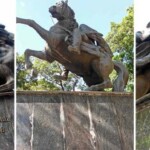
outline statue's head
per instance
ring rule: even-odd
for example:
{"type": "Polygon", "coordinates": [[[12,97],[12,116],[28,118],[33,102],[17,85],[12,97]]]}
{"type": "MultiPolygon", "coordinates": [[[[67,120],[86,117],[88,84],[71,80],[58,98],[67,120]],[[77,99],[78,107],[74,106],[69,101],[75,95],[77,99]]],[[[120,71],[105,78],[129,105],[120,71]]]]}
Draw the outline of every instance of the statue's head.
{"type": "Polygon", "coordinates": [[[56,3],[56,5],[50,7],[49,10],[49,12],[53,15],[51,16],[59,20],[70,19],[74,19],[75,15],[73,10],[69,7],[67,1],[63,1],[56,3]]]}

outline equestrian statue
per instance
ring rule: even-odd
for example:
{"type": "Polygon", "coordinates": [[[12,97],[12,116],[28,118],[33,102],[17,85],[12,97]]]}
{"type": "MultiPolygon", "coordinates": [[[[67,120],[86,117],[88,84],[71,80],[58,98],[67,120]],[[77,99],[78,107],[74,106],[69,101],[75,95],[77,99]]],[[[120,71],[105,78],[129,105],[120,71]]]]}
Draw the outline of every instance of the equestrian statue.
{"type": "Polygon", "coordinates": [[[84,24],[78,25],[78,24],[75,18],[75,14],[73,10],[68,6],[68,1],[62,1],[51,7],[50,6],[49,11],[53,18],[56,18],[58,22],[51,27],[49,31],[44,29],[33,20],[20,18],[17,18],[17,23],[25,24],[31,27],[46,41],[47,45],[45,48],[45,51],[37,51],[29,49],[25,50],[25,58],[26,68],[31,68],[32,64],[30,60],[30,55],[47,61],[51,63],[56,60],[65,67],[64,72],[61,76],[55,76],[57,79],[66,80],[69,72],[70,71],[83,78],[83,79],[88,86],[86,90],[91,91],[102,91],[107,88],[113,88],[113,91],[120,91],[120,92],[124,91],[126,85],[128,80],[128,72],[124,65],[120,62],[114,61],[112,59],[113,54],[107,43],[105,41],[102,36],[102,34],[84,24]],[[109,76],[112,72],[114,68],[118,75],[116,79],[113,84],[110,80],[109,76]]]}
{"type": "Polygon", "coordinates": [[[0,25],[0,92],[5,92],[12,91],[14,87],[14,35],[5,30],[5,26],[1,24],[0,25]]]}

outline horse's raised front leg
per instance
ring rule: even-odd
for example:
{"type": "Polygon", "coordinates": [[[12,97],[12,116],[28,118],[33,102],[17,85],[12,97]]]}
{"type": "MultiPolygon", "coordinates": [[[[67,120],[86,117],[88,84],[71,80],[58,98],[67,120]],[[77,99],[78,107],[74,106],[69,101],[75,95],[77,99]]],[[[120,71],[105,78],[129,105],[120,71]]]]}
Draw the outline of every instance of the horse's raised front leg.
{"type": "Polygon", "coordinates": [[[25,63],[26,69],[31,69],[32,68],[32,64],[30,60],[30,56],[33,56],[40,59],[50,62],[50,63],[54,61],[54,59],[49,56],[46,55],[45,51],[39,51],[28,49],[26,49],[24,55],[25,53],[25,63]]]}
{"type": "Polygon", "coordinates": [[[48,41],[49,37],[49,31],[44,29],[45,28],[43,28],[33,20],[27,19],[25,19],[17,17],[16,19],[16,23],[19,23],[27,25],[33,28],[41,37],[43,39],[46,41],[48,41]]]}

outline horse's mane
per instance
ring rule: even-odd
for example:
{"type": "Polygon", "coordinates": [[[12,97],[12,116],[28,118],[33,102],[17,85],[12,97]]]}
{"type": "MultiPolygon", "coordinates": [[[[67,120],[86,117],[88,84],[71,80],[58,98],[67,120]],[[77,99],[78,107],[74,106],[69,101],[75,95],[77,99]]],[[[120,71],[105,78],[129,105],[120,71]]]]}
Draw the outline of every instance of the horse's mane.
{"type": "Polygon", "coordinates": [[[75,18],[75,14],[72,8],[69,6],[68,5],[66,2],[62,1],[58,3],[55,5],[61,9],[60,13],[61,11],[61,15],[65,18],[63,19],[74,19],[75,18]]]}
{"type": "Polygon", "coordinates": [[[65,17],[69,19],[70,18],[71,19],[75,17],[75,14],[73,10],[72,10],[68,5],[67,10],[65,13],[65,17]]]}

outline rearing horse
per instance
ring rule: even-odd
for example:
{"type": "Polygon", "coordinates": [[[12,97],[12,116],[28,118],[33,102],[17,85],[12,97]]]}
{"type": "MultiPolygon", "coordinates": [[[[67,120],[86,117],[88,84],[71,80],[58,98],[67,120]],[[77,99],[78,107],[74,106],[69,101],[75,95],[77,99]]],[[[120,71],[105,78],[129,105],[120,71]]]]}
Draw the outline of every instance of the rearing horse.
{"type": "Polygon", "coordinates": [[[51,63],[55,60],[62,64],[65,68],[66,72],[65,73],[65,78],[67,77],[68,71],[72,72],[84,78],[85,83],[90,87],[86,90],[101,91],[107,88],[113,87],[109,77],[114,68],[117,72],[118,76],[114,83],[113,88],[114,91],[123,91],[127,83],[128,79],[128,72],[124,65],[120,62],[112,61],[112,57],[110,54],[109,48],[107,44],[98,32],[85,25],[80,25],[79,29],[82,33],[82,40],[80,50],[81,51],[80,55],[69,51],[68,46],[72,43],[68,41],[72,38],[72,33],[74,28],[78,28],[78,25],[74,17],[75,17],[74,11],[69,7],[67,3],[62,1],[62,2],[50,7],[49,12],[53,15],[51,16],[55,18],[59,21],[55,25],[51,27],[49,31],[44,29],[34,21],[27,19],[17,18],[17,23],[25,24],[31,27],[46,41],[47,45],[44,52],[42,51],[36,51],[28,49],[25,52],[25,60],[27,68],[30,68],[32,65],[30,61],[29,57],[32,56],[45,60],[51,63]],[[86,33],[86,29],[90,29],[86,33]],[[97,44],[95,45],[95,41],[97,44]],[[103,41],[103,45],[101,44],[103,41]]]}

